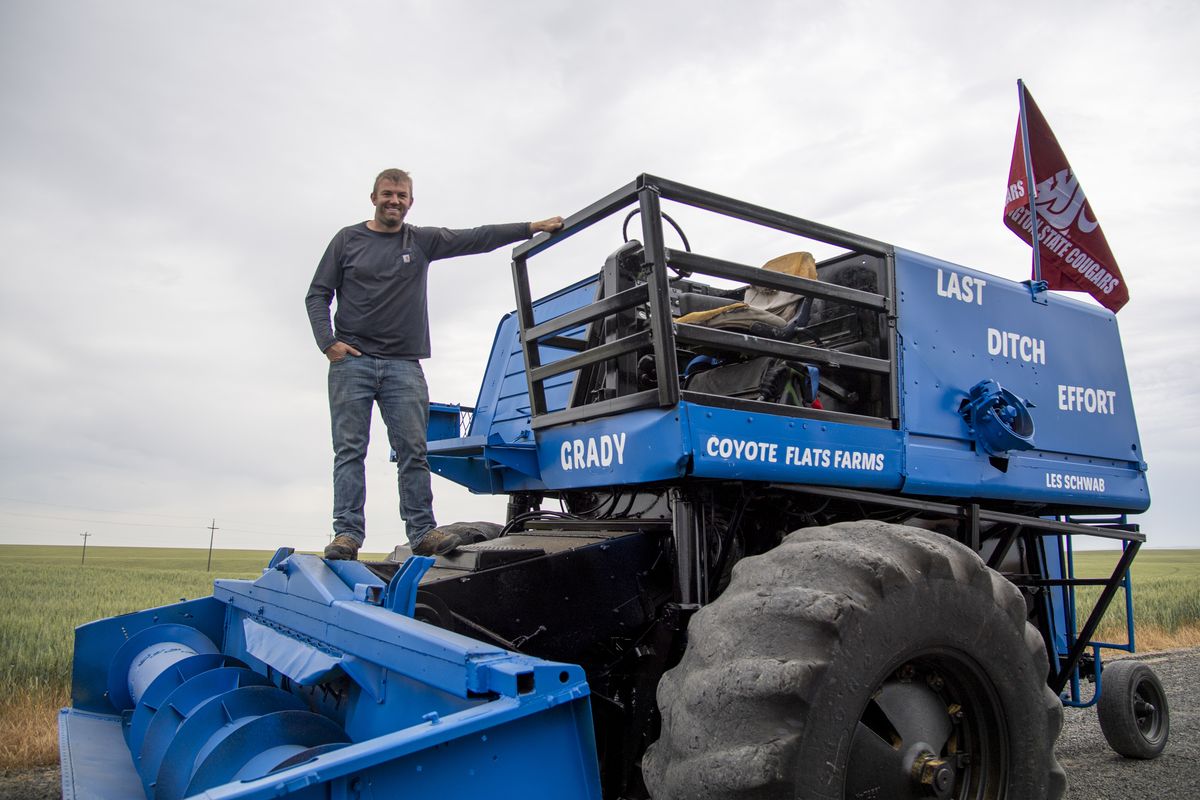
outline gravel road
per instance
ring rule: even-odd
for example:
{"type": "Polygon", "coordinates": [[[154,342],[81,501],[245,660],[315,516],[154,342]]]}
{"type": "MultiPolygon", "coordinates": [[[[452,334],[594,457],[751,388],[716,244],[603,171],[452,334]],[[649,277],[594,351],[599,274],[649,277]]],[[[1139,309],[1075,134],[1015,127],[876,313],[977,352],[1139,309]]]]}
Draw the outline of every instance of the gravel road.
{"type": "MultiPolygon", "coordinates": [[[[1200,695],[1193,684],[1200,671],[1200,647],[1134,657],[1153,666],[1163,684],[1170,703],[1171,723],[1170,738],[1163,756],[1153,761],[1136,761],[1119,757],[1109,748],[1100,730],[1095,709],[1065,709],[1065,725],[1056,749],[1069,778],[1068,800],[1192,800],[1200,797],[1200,695]]],[[[50,768],[0,772],[0,800],[57,800],[61,795],[58,768],[50,768]]]]}

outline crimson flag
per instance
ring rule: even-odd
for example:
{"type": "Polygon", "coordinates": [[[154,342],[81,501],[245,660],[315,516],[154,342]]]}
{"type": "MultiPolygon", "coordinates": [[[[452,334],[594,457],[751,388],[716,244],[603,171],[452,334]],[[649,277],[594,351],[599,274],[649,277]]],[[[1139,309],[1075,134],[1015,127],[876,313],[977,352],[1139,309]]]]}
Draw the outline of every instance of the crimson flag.
{"type": "Polygon", "coordinates": [[[1021,124],[1019,119],[1010,171],[1004,216],[1005,225],[1027,243],[1032,243],[1033,217],[1029,209],[1028,175],[1034,175],[1036,216],[1042,276],[1050,289],[1088,292],[1104,306],[1115,313],[1128,302],[1129,293],[1115,259],[1083,191],[1052,131],[1022,82],[1023,103],[1033,170],[1027,171],[1021,124]]]}

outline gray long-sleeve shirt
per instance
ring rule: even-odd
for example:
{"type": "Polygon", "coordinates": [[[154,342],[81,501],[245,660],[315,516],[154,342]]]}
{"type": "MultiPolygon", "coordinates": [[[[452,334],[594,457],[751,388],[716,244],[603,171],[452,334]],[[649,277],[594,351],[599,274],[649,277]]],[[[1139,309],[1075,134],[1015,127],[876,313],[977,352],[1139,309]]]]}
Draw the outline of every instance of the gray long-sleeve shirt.
{"type": "Polygon", "coordinates": [[[306,306],[316,343],[322,351],[340,340],[367,354],[386,359],[422,359],[431,356],[427,304],[427,276],[430,261],[486,252],[530,237],[530,223],[491,225],[461,230],[405,225],[395,234],[371,231],[365,222],[343,228],[333,238],[318,265],[306,298],[306,306]],[[330,328],[330,303],[336,295],[337,310],[330,328]]]}

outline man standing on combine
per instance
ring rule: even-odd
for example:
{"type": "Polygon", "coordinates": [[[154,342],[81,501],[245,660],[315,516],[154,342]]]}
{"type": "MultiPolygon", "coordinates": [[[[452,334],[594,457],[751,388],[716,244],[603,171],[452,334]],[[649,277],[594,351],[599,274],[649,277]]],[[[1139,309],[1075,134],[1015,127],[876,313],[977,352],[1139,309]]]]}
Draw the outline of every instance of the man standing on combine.
{"type": "Polygon", "coordinates": [[[334,237],[320,261],[306,297],[306,307],[317,345],[329,360],[328,386],[334,454],[334,538],[324,551],[325,558],[355,560],[365,538],[365,465],[373,405],[378,403],[391,445],[396,453],[401,517],[405,520],[407,537],[414,555],[446,554],[461,544],[458,536],[437,529],[433,514],[430,473],[426,456],[428,393],[420,361],[431,356],[427,304],[427,273],[431,261],[484,252],[562,227],[562,218],[455,230],[407,225],[404,220],[414,201],[412,177],[400,169],[386,169],[377,177],[370,197],[375,209],[373,219],[341,229],[334,237]],[[337,308],[331,329],[330,304],[336,295],[337,308]]]}

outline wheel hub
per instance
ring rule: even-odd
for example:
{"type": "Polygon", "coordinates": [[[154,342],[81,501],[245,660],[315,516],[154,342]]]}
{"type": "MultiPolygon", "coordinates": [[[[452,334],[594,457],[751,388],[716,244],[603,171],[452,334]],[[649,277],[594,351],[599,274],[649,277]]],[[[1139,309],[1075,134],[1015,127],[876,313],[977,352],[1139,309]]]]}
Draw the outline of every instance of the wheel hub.
{"type": "Polygon", "coordinates": [[[954,787],[956,778],[956,773],[952,764],[946,760],[938,757],[931,752],[925,751],[915,759],[912,771],[913,778],[924,795],[944,800],[950,797],[954,787]]]}
{"type": "Polygon", "coordinates": [[[1003,784],[1003,746],[997,723],[997,707],[991,694],[966,660],[941,651],[902,665],[881,682],[860,718],[852,745],[844,791],[847,798],[874,797],[906,800],[992,797],[997,786],[1003,784]]]}
{"type": "Polygon", "coordinates": [[[1154,722],[1154,716],[1157,712],[1155,705],[1138,697],[1135,701],[1134,708],[1139,727],[1145,732],[1150,730],[1153,726],[1154,722]]]}

